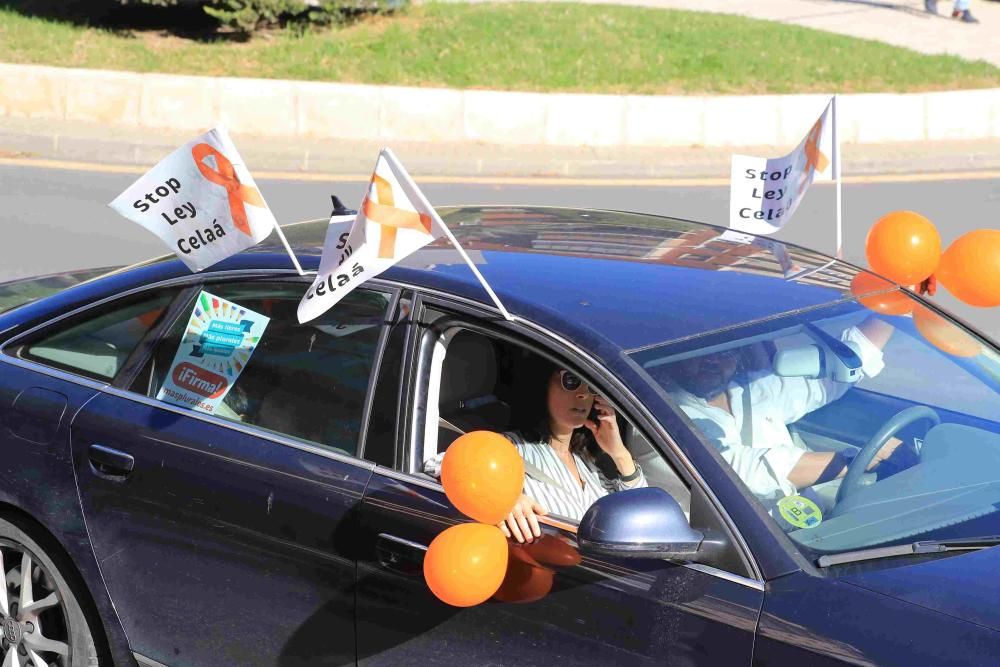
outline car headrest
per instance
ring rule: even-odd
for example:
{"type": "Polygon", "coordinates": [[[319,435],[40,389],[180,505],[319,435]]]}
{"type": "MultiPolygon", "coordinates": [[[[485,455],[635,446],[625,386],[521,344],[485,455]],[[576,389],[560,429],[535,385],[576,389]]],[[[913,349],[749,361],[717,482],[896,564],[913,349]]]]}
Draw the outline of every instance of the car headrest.
{"type": "Polygon", "coordinates": [[[324,427],[329,415],[329,405],[312,398],[305,400],[300,393],[281,387],[276,387],[265,395],[261,401],[256,419],[256,425],[284,434],[316,442],[325,442],[324,427]]]}
{"type": "Polygon", "coordinates": [[[461,331],[452,338],[447,347],[442,371],[439,402],[443,413],[460,407],[463,402],[469,399],[492,395],[497,381],[497,355],[491,341],[482,335],[467,331],[461,331]]]}

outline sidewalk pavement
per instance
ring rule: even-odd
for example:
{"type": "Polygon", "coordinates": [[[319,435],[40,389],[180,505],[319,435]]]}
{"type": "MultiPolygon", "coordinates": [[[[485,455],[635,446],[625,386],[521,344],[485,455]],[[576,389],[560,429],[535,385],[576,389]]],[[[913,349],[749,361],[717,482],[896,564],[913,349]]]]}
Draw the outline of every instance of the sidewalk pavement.
{"type": "MultiPolygon", "coordinates": [[[[951,18],[953,0],[938,0],[938,16],[925,12],[923,0],[521,0],[547,2],[558,1],[632,5],[731,14],[798,25],[860,38],[876,40],[930,54],[952,54],[971,60],[983,60],[1000,67],[1000,0],[972,0],[971,13],[980,20],[980,24],[966,24],[951,18]]],[[[488,2],[496,0],[443,0],[465,2],[488,2]]]]}
{"type": "MultiPolygon", "coordinates": [[[[279,138],[388,142],[420,141],[534,146],[547,145],[558,151],[586,146],[645,149],[755,145],[796,146],[830,100],[826,94],[736,96],[732,95],[660,96],[516,92],[207,77],[81,69],[0,63],[0,118],[45,119],[147,129],[187,131],[195,134],[221,123],[237,134],[279,138]]],[[[892,142],[986,140],[1000,138],[1000,88],[896,94],[880,93],[839,95],[837,107],[838,138],[845,143],[873,144],[892,142]]]]}
{"type": "MultiPolygon", "coordinates": [[[[0,65],[0,158],[14,156],[148,166],[207,127],[222,122],[229,127],[249,164],[256,170],[319,174],[368,174],[378,147],[392,145],[415,173],[440,176],[612,178],[728,179],[729,159],[734,152],[776,157],[793,148],[826,98],[816,95],[665,97],[513,93],[294,82],[238,80],[8,65],[0,65]],[[406,141],[419,136],[425,143],[406,141]]],[[[875,94],[842,96],[840,129],[844,147],[844,176],[1000,169],[1000,89],[903,95],[875,94]]],[[[947,51],[1000,64],[1000,0],[973,0],[972,10],[983,22],[973,26],[925,13],[922,0],[525,0],[603,2],[741,14],[881,40],[927,52],[947,51]]],[[[938,0],[941,13],[950,14],[950,0],[938,0]]]]}
{"type": "MultiPolygon", "coordinates": [[[[336,139],[267,138],[233,132],[233,137],[250,169],[261,179],[271,175],[301,175],[303,180],[330,177],[354,177],[367,180],[379,148],[389,144],[416,177],[503,179],[508,182],[522,178],[528,185],[540,178],[614,180],[666,179],[700,184],[725,185],[729,180],[731,154],[736,153],[776,157],[791,146],[699,147],[607,147],[512,145],[501,146],[474,142],[385,142],[336,139]]],[[[157,130],[60,120],[6,118],[0,128],[0,164],[29,164],[18,159],[94,163],[134,168],[148,168],[191,138],[191,131],[157,130]]],[[[963,172],[1000,171],[1000,139],[967,141],[897,142],[889,144],[844,144],[842,158],[844,178],[880,175],[917,174],[932,177],[963,172]]]]}

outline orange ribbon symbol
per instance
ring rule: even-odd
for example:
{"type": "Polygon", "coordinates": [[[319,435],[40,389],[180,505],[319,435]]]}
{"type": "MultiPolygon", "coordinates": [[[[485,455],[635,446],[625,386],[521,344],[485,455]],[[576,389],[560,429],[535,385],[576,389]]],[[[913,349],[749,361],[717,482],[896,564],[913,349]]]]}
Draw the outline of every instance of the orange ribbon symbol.
{"type": "Polygon", "coordinates": [[[800,176],[799,193],[801,195],[809,183],[814,171],[818,169],[821,173],[827,168],[829,161],[819,148],[819,142],[821,138],[822,126],[822,117],[814,124],[807,137],[804,149],[806,157],[805,169],[800,176]]]}
{"type": "Polygon", "coordinates": [[[391,184],[375,173],[373,179],[378,197],[378,203],[372,201],[369,196],[365,197],[362,206],[362,211],[367,218],[375,222],[381,226],[380,240],[378,258],[393,258],[395,254],[395,246],[397,230],[401,228],[408,229],[423,230],[430,235],[432,222],[429,215],[401,209],[394,207],[394,199],[391,184]]]}
{"type": "Polygon", "coordinates": [[[821,137],[822,127],[822,116],[814,125],[807,138],[805,147],[805,151],[807,159],[806,164],[806,169],[825,171],[829,163],[828,159],[821,151],[818,145],[821,137]]]}
{"type": "Polygon", "coordinates": [[[258,190],[254,188],[241,183],[231,162],[220,152],[210,145],[205,143],[200,143],[193,147],[192,154],[199,171],[208,181],[223,186],[227,193],[230,210],[234,225],[239,230],[248,236],[252,236],[244,204],[245,203],[264,208],[266,204],[258,190]],[[213,170],[210,166],[204,163],[204,159],[210,155],[214,157],[218,170],[213,170]]]}

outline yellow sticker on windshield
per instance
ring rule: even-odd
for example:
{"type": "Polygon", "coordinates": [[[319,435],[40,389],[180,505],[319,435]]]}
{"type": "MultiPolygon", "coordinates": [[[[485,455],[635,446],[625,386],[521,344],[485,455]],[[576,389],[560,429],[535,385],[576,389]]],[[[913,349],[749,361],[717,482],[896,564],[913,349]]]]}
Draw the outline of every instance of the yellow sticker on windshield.
{"type": "Polygon", "coordinates": [[[780,499],[777,504],[779,512],[786,521],[797,528],[810,528],[818,526],[822,520],[822,512],[815,502],[803,496],[795,495],[780,499]]]}

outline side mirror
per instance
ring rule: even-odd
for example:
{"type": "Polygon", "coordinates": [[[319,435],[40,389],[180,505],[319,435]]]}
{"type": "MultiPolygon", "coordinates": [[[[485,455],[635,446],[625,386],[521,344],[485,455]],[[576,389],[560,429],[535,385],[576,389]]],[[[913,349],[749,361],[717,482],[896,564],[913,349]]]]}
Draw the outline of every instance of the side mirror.
{"type": "Polygon", "coordinates": [[[622,491],[602,497],[591,506],[582,519],[578,529],[577,540],[583,550],[594,554],[630,558],[658,558],[691,559],[698,554],[705,536],[690,527],[688,521],[676,500],[661,488],[650,487],[622,491]]]}

